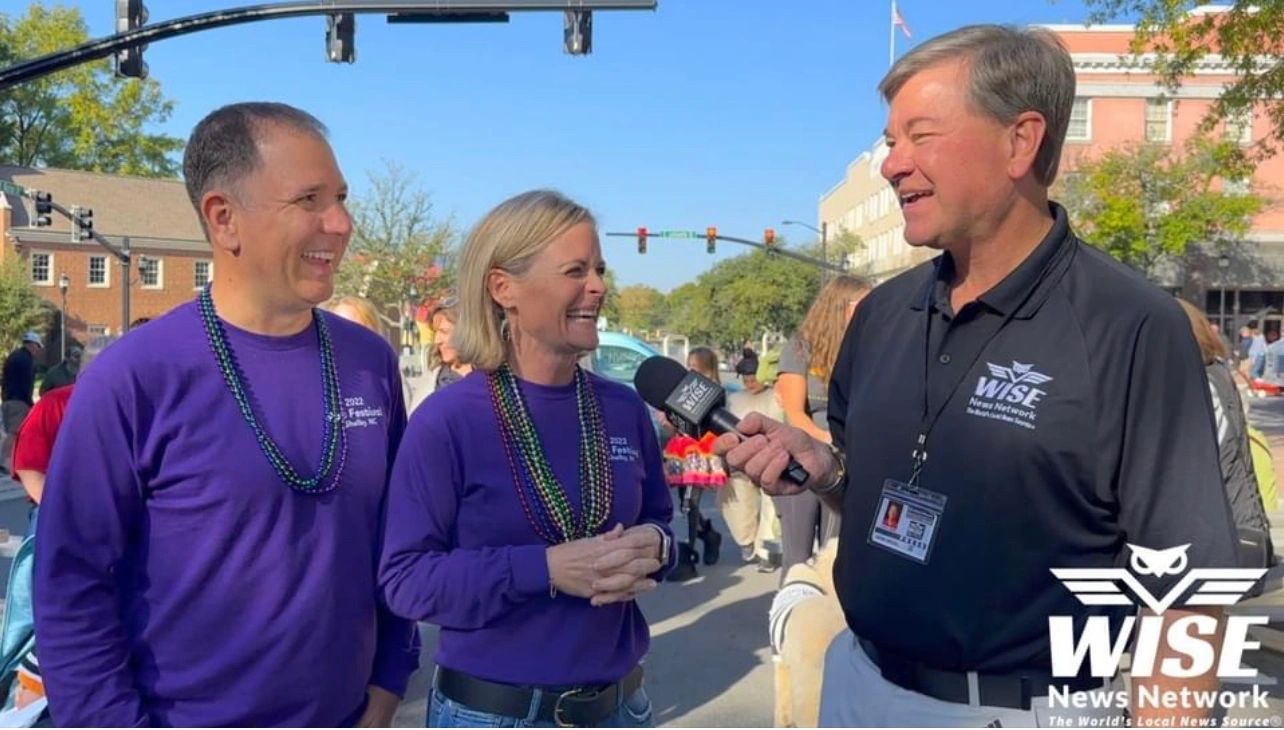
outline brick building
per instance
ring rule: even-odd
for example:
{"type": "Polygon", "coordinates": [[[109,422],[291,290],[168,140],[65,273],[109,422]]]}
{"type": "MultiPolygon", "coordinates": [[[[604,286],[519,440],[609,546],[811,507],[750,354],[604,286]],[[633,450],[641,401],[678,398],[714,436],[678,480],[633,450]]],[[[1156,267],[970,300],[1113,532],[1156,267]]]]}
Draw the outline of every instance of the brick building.
{"type": "MultiPolygon", "coordinates": [[[[181,181],[128,177],[77,171],[0,166],[0,180],[51,194],[54,202],[68,208],[78,206],[93,209],[94,229],[120,249],[127,246],[132,258],[129,270],[125,270],[117,257],[93,240],[74,240],[70,220],[55,212],[51,226],[40,228],[34,226],[34,202],[11,194],[0,194],[0,260],[19,257],[38,294],[57,312],[64,302],[60,282],[66,276],[66,321],[68,341],[82,341],[96,334],[120,334],[125,326],[122,308],[125,280],[129,280],[130,318],[155,317],[192,298],[196,289],[210,279],[214,270],[210,251],[181,181]]],[[[46,360],[51,363],[59,358],[58,321],[54,316],[47,339],[46,360]]],[[[13,343],[0,343],[0,349],[10,348],[13,343]]]]}

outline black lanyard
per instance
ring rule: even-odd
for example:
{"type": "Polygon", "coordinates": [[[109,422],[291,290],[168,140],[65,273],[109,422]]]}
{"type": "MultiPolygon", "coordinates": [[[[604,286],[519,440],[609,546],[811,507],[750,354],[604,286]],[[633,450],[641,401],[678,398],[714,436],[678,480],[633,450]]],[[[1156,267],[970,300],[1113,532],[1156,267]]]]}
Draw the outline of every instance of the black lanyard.
{"type": "MultiPolygon", "coordinates": [[[[1012,309],[1003,319],[996,330],[981,345],[965,367],[960,368],[953,385],[933,413],[929,414],[929,383],[928,379],[931,356],[931,338],[930,334],[932,315],[930,304],[925,301],[924,342],[922,417],[912,456],[913,459],[909,486],[918,486],[918,479],[927,457],[926,443],[929,435],[947,406],[958,390],[960,386],[987,348],[1012,319],[1018,308],[1012,309]]],[[[935,287],[929,287],[929,299],[935,287]]]]}

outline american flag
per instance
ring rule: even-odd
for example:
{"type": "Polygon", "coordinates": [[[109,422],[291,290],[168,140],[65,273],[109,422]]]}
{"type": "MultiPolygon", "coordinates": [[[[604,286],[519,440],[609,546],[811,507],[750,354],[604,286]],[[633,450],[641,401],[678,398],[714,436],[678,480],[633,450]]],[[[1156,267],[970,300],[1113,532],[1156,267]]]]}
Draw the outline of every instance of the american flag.
{"type": "Polygon", "coordinates": [[[907,39],[911,39],[912,37],[911,31],[900,12],[895,1],[893,0],[892,5],[892,19],[893,25],[899,27],[907,39]]]}

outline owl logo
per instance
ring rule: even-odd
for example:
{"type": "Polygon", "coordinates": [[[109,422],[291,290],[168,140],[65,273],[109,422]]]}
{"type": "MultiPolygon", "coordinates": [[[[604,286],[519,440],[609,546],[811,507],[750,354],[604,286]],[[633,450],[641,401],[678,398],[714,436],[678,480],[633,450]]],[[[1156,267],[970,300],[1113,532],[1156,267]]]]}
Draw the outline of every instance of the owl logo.
{"type": "Polygon", "coordinates": [[[1194,586],[1194,591],[1181,605],[1190,606],[1233,605],[1266,573],[1266,569],[1216,568],[1197,568],[1188,570],[1188,544],[1162,549],[1155,549],[1128,543],[1131,555],[1128,568],[1091,568],[1051,569],[1052,573],[1085,605],[1132,605],[1139,602],[1158,614],[1172,606],[1194,586]],[[1169,591],[1159,598],[1155,596],[1138,580],[1137,575],[1160,577],[1182,575],[1169,591]],[[1123,592],[1125,587],[1135,599],[1123,592]]]}
{"type": "Polygon", "coordinates": [[[1142,575],[1150,575],[1158,577],[1181,574],[1186,569],[1188,562],[1186,550],[1190,547],[1190,543],[1163,550],[1156,550],[1132,544],[1127,545],[1132,551],[1130,566],[1133,572],[1142,575]]]}

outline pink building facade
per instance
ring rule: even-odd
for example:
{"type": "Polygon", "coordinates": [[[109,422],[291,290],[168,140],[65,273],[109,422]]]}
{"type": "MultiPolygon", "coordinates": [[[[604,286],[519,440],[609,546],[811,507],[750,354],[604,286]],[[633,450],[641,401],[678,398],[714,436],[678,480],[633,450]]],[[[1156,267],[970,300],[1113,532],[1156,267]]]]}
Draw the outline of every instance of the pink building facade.
{"type": "MultiPolygon", "coordinates": [[[[1208,55],[1176,91],[1164,88],[1150,71],[1153,55],[1134,56],[1129,49],[1135,31],[1131,25],[1088,26],[1045,26],[1059,35],[1073,56],[1077,80],[1076,100],[1063,157],[1063,170],[1073,170],[1079,161],[1122,146],[1141,143],[1167,145],[1180,154],[1224,86],[1236,78],[1228,64],[1217,54],[1208,55]]],[[[1279,205],[1284,184],[1284,155],[1261,161],[1251,179],[1223,181],[1238,190],[1250,190],[1268,200],[1264,210],[1254,220],[1251,232],[1226,261],[1220,262],[1215,254],[1195,257],[1188,270],[1161,272],[1160,283],[1203,307],[1225,329],[1232,330],[1253,318],[1261,321],[1268,333],[1279,333],[1284,319],[1284,206],[1279,205]]],[[[1219,125],[1214,133],[1248,146],[1270,133],[1269,121],[1260,106],[1251,113],[1219,125]]],[[[1219,12],[1218,6],[1197,8],[1196,13],[1219,12]]]]}

